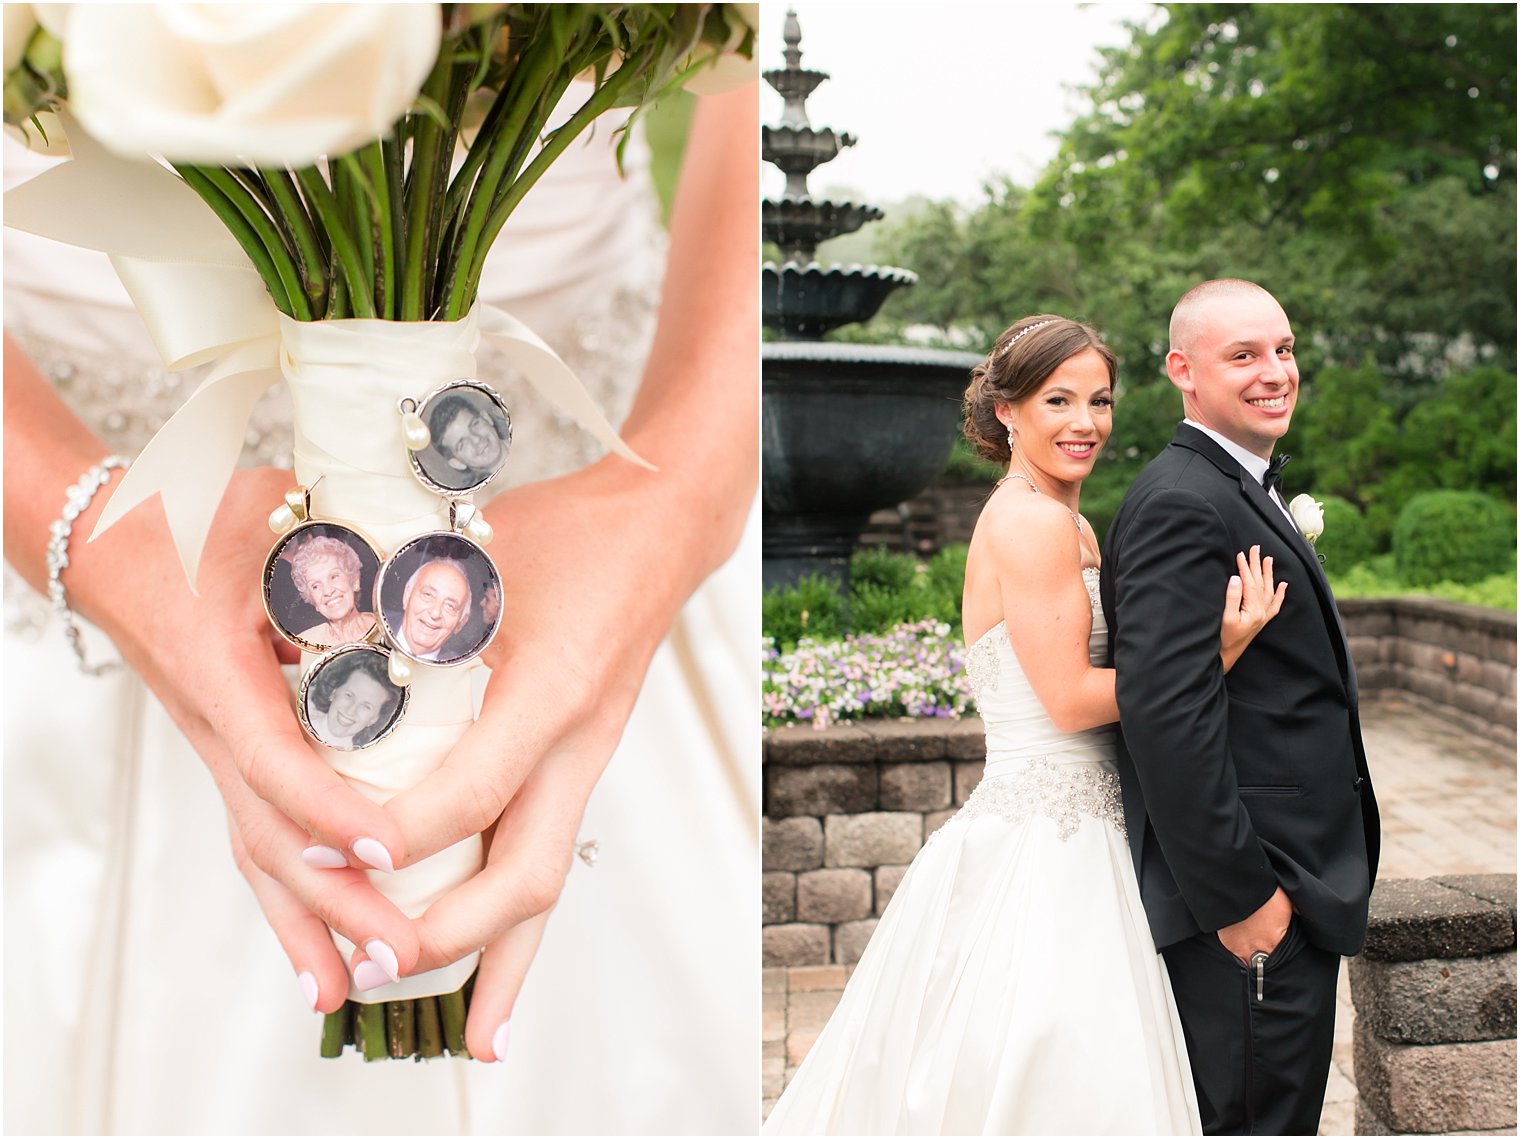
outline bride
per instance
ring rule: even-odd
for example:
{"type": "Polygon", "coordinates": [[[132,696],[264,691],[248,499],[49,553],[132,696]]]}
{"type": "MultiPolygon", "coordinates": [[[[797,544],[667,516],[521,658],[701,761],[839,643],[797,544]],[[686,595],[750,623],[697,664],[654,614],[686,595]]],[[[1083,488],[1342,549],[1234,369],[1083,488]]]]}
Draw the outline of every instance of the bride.
{"type": "MultiPolygon", "coordinates": [[[[151,502],[93,543],[86,540],[119,470],[75,522],[63,582],[92,664],[124,654],[136,671],[84,676],[45,600],[48,537],[70,486],[111,450],[134,453],[194,385],[164,370],[104,257],[6,230],[5,557],[18,574],[7,580],[5,892],[5,1124],[12,1133],[725,1133],[753,1128],[757,1005],[752,916],[759,899],[755,825],[754,558],[741,555],[708,579],[739,541],[756,479],[755,87],[698,101],[666,244],[654,207],[648,150],[636,135],[616,162],[621,112],[563,153],[508,225],[488,261],[481,292],[551,341],[661,477],[598,453],[518,384],[501,356],[482,357],[482,371],[513,397],[517,439],[505,478],[522,482],[488,504],[511,622],[494,643],[482,718],[452,756],[458,801],[416,807],[413,819],[460,827],[482,809],[499,815],[487,870],[413,924],[385,911],[356,869],[311,867],[301,855],[311,838],[288,815],[333,819],[341,803],[324,788],[279,775],[255,795],[237,758],[305,748],[260,599],[259,574],[274,538],[264,520],[294,480],[272,464],[291,447],[288,407],[275,396],[256,409],[247,455],[222,504],[193,597],[151,502]],[[390,944],[403,972],[458,945],[487,947],[465,1036],[475,1060],[372,1064],[317,1056],[321,1012],[340,1005],[351,980],[326,931],[329,923],[390,944]],[[505,809],[477,792],[527,777],[505,809]],[[570,854],[576,839],[601,846],[594,870],[570,854]]],[[[7,185],[37,172],[39,157],[7,148],[7,185]]],[[[587,97],[572,87],[564,115],[587,97]]]]}
{"type": "MultiPolygon", "coordinates": [[[[963,610],[967,663],[988,738],[985,775],[963,808],[929,839],[902,881],[828,1024],[769,1117],[765,1131],[778,1134],[1197,1134],[1199,1115],[1177,1012],[1144,916],[1125,834],[1114,758],[1114,672],[1105,668],[1106,630],[1098,603],[1099,548],[1091,526],[1077,511],[1079,492],[1110,432],[1117,361],[1093,329],[1069,319],[1036,314],[1011,325],[973,375],[965,397],[966,435],[984,456],[1010,465],[978,520],[968,554],[963,610]]],[[[1225,587],[1220,656],[1227,670],[1280,606],[1286,586],[1273,586],[1271,563],[1254,548],[1225,587]]]]}

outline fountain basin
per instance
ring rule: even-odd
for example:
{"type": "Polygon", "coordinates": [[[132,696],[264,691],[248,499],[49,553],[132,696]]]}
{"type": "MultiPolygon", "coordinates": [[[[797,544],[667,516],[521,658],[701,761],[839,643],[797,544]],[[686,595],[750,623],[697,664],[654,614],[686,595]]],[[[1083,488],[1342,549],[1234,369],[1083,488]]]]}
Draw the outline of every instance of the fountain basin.
{"type": "Polygon", "coordinates": [[[912,497],[943,470],[960,425],[961,400],[971,368],[983,359],[978,354],[926,348],[791,341],[762,344],[763,585],[789,585],[806,573],[820,573],[847,585],[849,558],[872,512],[912,497]]]}
{"type": "Polygon", "coordinates": [[[768,262],[762,268],[762,321],[786,340],[809,341],[834,328],[870,319],[893,290],[914,284],[918,275],[901,268],[857,265],[844,266],[788,261],[779,266],[768,262]]]}
{"type": "Polygon", "coordinates": [[[778,200],[762,200],[762,238],[779,244],[784,260],[807,263],[801,259],[823,241],[856,231],[868,222],[878,220],[884,215],[879,207],[848,201],[814,201],[810,199],[784,197],[778,200]]]}

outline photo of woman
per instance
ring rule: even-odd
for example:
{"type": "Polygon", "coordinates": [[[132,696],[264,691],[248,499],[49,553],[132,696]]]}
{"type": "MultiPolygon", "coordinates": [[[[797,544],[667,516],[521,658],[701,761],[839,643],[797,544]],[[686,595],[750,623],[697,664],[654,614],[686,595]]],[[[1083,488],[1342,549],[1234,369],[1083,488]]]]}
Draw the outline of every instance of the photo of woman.
{"type": "Polygon", "coordinates": [[[327,746],[343,751],[364,748],[389,732],[404,714],[406,692],[389,678],[385,653],[371,648],[352,647],[330,654],[315,666],[305,681],[304,720],[314,736],[327,746]]]}
{"type": "Polygon", "coordinates": [[[301,528],[279,543],[271,555],[271,569],[266,575],[266,603],[278,630],[302,647],[318,651],[338,645],[367,640],[377,624],[369,599],[380,563],[374,551],[357,533],[346,527],[328,523],[316,523],[301,528]]]}

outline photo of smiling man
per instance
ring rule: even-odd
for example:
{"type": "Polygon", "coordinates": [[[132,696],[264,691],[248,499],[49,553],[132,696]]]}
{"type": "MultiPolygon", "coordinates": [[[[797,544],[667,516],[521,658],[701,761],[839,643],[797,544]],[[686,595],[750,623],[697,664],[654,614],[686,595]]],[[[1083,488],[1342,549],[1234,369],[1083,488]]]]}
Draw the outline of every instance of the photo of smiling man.
{"type": "Polygon", "coordinates": [[[494,635],[500,621],[500,583],[494,567],[479,547],[460,535],[432,535],[400,550],[381,572],[382,618],[388,635],[397,652],[420,663],[449,665],[461,663],[479,654],[494,635]]]}
{"type": "Polygon", "coordinates": [[[496,393],[480,383],[458,383],[431,397],[422,408],[422,416],[429,429],[431,444],[413,456],[417,470],[425,479],[446,493],[472,491],[492,481],[503,468],[511,443],[511,421],[504,404],[496,393]]]}

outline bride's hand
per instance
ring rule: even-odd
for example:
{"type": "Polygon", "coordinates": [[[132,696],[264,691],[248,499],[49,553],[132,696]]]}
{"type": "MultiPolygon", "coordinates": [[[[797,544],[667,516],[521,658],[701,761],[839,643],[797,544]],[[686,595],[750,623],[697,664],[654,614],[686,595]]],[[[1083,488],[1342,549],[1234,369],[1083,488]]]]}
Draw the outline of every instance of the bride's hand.
{"type": "MultiPolygon", "coordinates": [[[[403,965],[417,956],[416,928],[356,870],[320,871],[305,864],[301,854],[314,840],[346,850],[362,835],[399,848],[401,835],[389,814],[351,789],[317,756],[297,725],[289,687],[280,671],[281,655],[293,662],[298,654],[273,632],[260,601],[261,568],[274,539],[264,520],[294,482],[290,473],[266,468],[236,472],[214,521],[198,576],[198,593],[191,593],[157,501],[139,506],[94,542],[87,540],[120,475],[113,477],[75,522],[63,579],[72,609],[104,628],[128,662],[150,686],[206,764],[228,808],[234,831],[234,852],[298,972],[311,972],[319,985],[319,1008],[334,1009],[348,989],[341,959],[329,941],[302,936],[313,927],[297,918],[296,904],[359,943],[377,936],[392,946],[403,965]]],[[[7,560],[38,590],[47,589],[46,544],[67,488],[106,451],[69,410],[8,335],[5,339],[5,551],[7,560]]]]}
{"type": "Polygon", "coordinates": [[[1232,577],[1228,583],[1221,629],[1221,658],[1225,673],[1229,672],[1255,637],[1280,611],[1287,587],[1286,582],[1274,585],[1272,556],[1262,558],[1259,545],[1251,547],[1249,553],[1237,553],[1238,574],[1232,577]]]}

